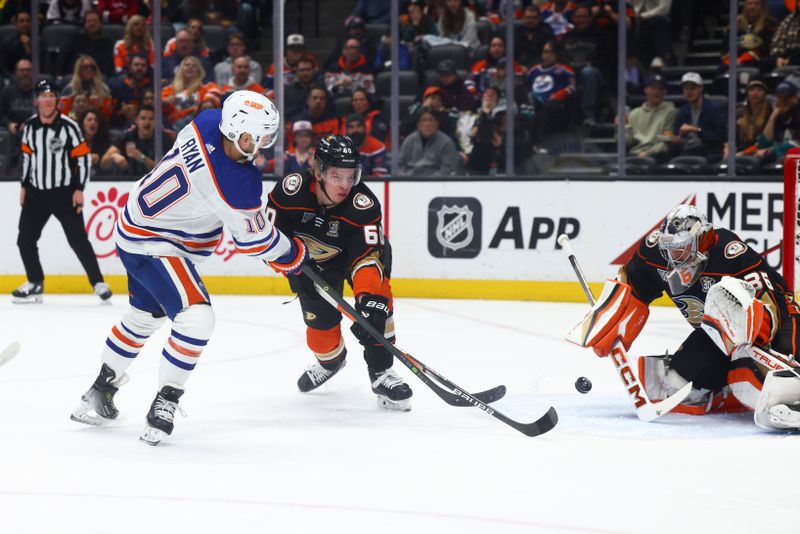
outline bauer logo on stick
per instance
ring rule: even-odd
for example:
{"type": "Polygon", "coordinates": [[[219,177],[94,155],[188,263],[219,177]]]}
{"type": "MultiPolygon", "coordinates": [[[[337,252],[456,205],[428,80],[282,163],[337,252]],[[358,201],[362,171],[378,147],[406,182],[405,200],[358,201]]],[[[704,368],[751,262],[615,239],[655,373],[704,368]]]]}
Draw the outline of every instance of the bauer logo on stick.
{"type": "Polygon", "coordinates": [[[474,198],[451,198],[439,197],[432,200],[429,206],[429,250],[434,257],[473,258],[479,254],[481,241],[481,222],[482,210],[480,202],[474,198]]]}

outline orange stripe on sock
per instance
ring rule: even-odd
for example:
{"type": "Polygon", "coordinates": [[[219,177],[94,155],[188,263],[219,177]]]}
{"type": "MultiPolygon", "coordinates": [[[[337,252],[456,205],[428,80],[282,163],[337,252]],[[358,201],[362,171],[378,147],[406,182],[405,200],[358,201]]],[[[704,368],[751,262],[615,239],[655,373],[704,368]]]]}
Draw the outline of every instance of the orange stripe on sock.
{"type": "Polygon", "coordinates": [[[117,339],[130,346],[136,348],[141,348],[145,345],[143,343],[139,343],[132,340],[123,334],[121,332],[116,326],[112,327],[112,332],[117,338],[117,339]]]}
{"type": "Polygon", "coordinates": [[[179,353],[185,356],[192,357],[196,358],[200,356],[202,351],[194,351],[186,348],[179,345],[170,337],[168,341],[169,346],[179,353]]]}

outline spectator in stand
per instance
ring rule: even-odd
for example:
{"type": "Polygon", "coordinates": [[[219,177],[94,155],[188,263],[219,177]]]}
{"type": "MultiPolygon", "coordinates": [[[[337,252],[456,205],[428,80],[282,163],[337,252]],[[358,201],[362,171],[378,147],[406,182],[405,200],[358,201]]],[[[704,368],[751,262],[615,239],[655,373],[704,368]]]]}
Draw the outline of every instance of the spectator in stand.
{"type": "Polygon", "coordinates": [[[477,33],[476,18],[472,11],[465,8],[462,0],[445,0],[445,7],[439,20],[437,28],[440,36],[473,49],[477,48],[480,44],[479,38],[477,33]]]}
{"type": "Polygon", "coordinates": [[[322,84],[315,62],[308,58],[303,58],[298,63],[296,80],[292,84],[285,86],[284,107],[284,116],[293,121],[295,117],[304,111],[308,97],[308,93],[313,86],[322,84]]]}
{"type": "Polygon", "coordinates": [[[401,139],[415,130],[422,109],[428,109],[437,115],[437,121],[439,125],[439,130],[449,136],[457,146],[459,145],[456,135],[456,126],[459,116],[458,110],[449,110],[444,106],[443,97],[443,90],[436,86],[432,86],[425,89],[423,93],[421,102],[415,102],[409,108],[408,116],[401,125],[400,130],[401,139]]]}
{"type": "Polygon", "coordinates": [[[169,78],[176,74],[183,60],[188,57],[196,57],[203,67],[204,75],[203,83],[211,82],[213,69],[208,58],[197,54],[197,50],[194,47],[194,41],[191,33],[185,29],[177,32],[174,38],[174,46],[170,54],[164,56],[162,64],[162,77],[169,78]]]}
{"type": "Polygon", "coordinates": [[[541,145],[550,134],[563,132],[570,127],[570,105],[576,91],[574,73],[571,68],[564,64],[559,62],[559,51],[556,41],[548,41],[542,49],[542,63],[532,67],[527,76],[527,84],[531,91],[530,95],[535,107],[535,115],[533,120],[531,136],[535,145],[541,145]]]}
{"type": "MultiPolygon", "coordinates": [[[[8,129],[10,133],[16,136],[21,133],[20,125],[35,112],[33,102],[34,96],[32,76],[34,67],[29,59],[20,59],[17,63],[13,81],[0,91],[0,119],[2,126],[8,129]]],[[[14,143],[17,148],[20,143],[14,143]]]]}
{"type": "Polygon", "coordinates": [[[681,84],[683,95],[687,102],[677,111],[673,130],[676,134],[673,140],[678,150],[680,155],[705,156],[711,164],[721,159],[724,142],[727,138],[727,120],[725,107],[706,98],[704,94],[703,81],[700,75],[695,72],[687,72],[681,79],[681,84]]]}
{"type": "Polygon", "coordinates": [[[615,58],[611,56],[615,51],[615,47],[606,31],[602,30],[593,23],[591,8],[586,4],[577,4],[573,10],[572,15],[573,28],[562,36],[561,44],[565,53],[565,60],[577,74],[578,89],[581,110],[585,125],[591,126],[596,123],[599,105],[604,83],[604,73],[611,79],[615,78],[616,71],[615,58]]]}
{"type": "Polygon", "coordinates": [[[790,65],[800,65],[800,9],[796,9],[790,13],[782,20],[775,33],[771,45],[771,56],[775,63],[776,67],[784,67],[790,65]]]}
{"type": "Polygon", "coordinates": [[[72,76],[68,85],[64,87],[61,98],[61,113],[70,114],[75,95],[83,94],[88,97],[90,108],[95,110],[102,114],[104,121],[108,121],[111,117],[114,107],[110,87],[104,82],[94,59],[87,55],[81,55],[75,63],[72,76]]]}
{"type": "Polygon", "coordinates": [[[32,52],[30,35],[31,27],[31,17],[29,13],[25,12],[20,12],[15,15],[13,19],[16,31],[15,35],[9,36],[6,40],[2,42],[2,49],[4,57],[2,64],[2,71],[0,74],[8,75],[13,73],[20,59],[32,59],[32,52]]]}
{"type": "Polygon", "coordinates": [[[638,45],[640,58],[647,65],[657,57],[664,62],[672,61],[673,55],[671,47],[671,27],[670,12],[672,0],[632,0],[635,15],[636,41],[638,45]]]}
{"type": "MultiPolygon", "coordinates": [[[[505,71],[505,62],[506,48],[505,39],[500,36],[495,36],[490,39],[489,47],[486,59],[479,60],[473,63],[470,73],[465,83],[470,92],[479,95],[488,87],[500,80],[495,80],[499,61],[503,60],[503,68],[505,71]]],[[[515,62],[514,66],[515,78],[521,80],[525,75],[525,70],[520,64],[515,62]]],[[[500,82],[505,85],[505,79],[500,82]]]]}
{"type": "Polygon", "coordinates": [[[292,126],[292,131],[293,147],[286,152],[284,159],[284,173],[287,175],[293,173],[299,173],[310,168],[314,153],[314,134],[312,124],[308,121],[295,121],[292,126]]]}
{"type": "Polygon", "coordinates": [[[77,122],[80,120],[78,119],[91,109],[89,102],[89,96],[85,93],[82,92],[75,95],[72,102],[71,108],[67,116],[77,122]]]}
{"type": "Polygon", "coordinates": [[[360,52],[366,58],[367,64],[372,65],[374,61],[376,51],[378,47],[378,40],[367,35],[365,23],[360,17],[350,16],[345,21],[345,32],[339,35],[336,42],[323,63],[324,70],[330,70],[337,66],[341,53],[346,41],[354,38],[359,40],[360,44],[360,52]]]}
{"type": "Polygon", "coordinates": [[[359,0],[352,15],[362,18],[366,23],[390,23],[390,10],[391,4],[390,0],[359,0]]]}
{"type": "Polygon", "coordinates": [[[155,103],[155,93],[152,88],[148,88],[143,91],[141,104],[140,107],[154,107],[155,103]]]}
{"type": "MultiPolygon", "coordinates": [[[[150,106],[141,105],[138,109],[132,125],[125,132],[123,137],[114,145],[110,146],[101,159],[100,168],[106,171],[113,171],[117,173],[131,175],[139,177],[152,170],[155,165],[155,110],[150,106]]],[[[175,132],[162,128],[162,146],[166,149],[174,142],[175,132]]]]}
{"type": "MultiPolygon", "coordinates": [[[[392,51],[391,38],[391,29],[388,29],[381,40],[380,45],[376,54],[373,66],[373,71],[375,74],[391,68],[391,55],[392,51]]],[[[399,70],[407,71],[412,69],[411,56],[407,44],[401,41],[398,48],[399,70]]]]}
{"type": "Polygon", "coordinates": [[[223,85],[228,83],[232,76],[233,64],[234,60],[243,57],[247,59],[249,63],[251,76],[256,80],[261,80],[263,76],[261,65],[246,54],[247,48],[245,37],[241,32],[232,32],[228,34],[227,43],[227,57],[223,60],[214,66],[214,80],[217,85],[223,85]]]}
{"type": "MultiPolygon", "coordinates": [[[[619,23],[618,0],[595,0],[590,3],[592,12],[593,19],[599,28],[608,32],[616,38],[617,28],[619,23]]],[[[626,28],[629,33],[633,27],[633,20],[635,16],[635,12],[630,2],[626,0],[625,19],[626,28]]],[[[635,40],[629,38],[628,43],[628,50],[633,49],[635,40]]]]}
{"type": "MultiPolygon", "coordinates": [[[[210,51],[203,38],[203,23],[201,19],[192,17],[188,20],[184,29],[189,33],[192,45],[190,46],[191,54],[199,58],[210,58],[210,51]]],[[[176,52],[178,45],[177,39],[179,35],[176,33],[175,37],[170,38],[167,42],[164,49],[163,57],[167,58],[176,52]]],[[[185,53],[185,46],[183,49],[185,53]]],[[[188,55],[184,53],[183,56],[188,55]]]]}
{"type": "MultiPolygon", "coordinates": [[[[487,86],[495,88],[499,95],[500,105],[504,105],[507,97],[506,92],[506,67],[507,63],[505,57],[501,57],[498,61],[495,69],[489,69],[487,79],[487,86]]],[[[513,99],[517,106],[525,105],[530,107],[530,100],[525,78],[527,73],[519,64],[515,63],[515,71],[513,93],[513,99]]]]}
{"type": "Polygon", "coordinates": [[[78,121],[89,149],[92,165],[92,169],[96,171],[102,157],[108,149],[111,143],[108,129],[106,123],[101,115],[95,109],[90,109],[78,117],[78,121]]]}
{"type": "MultiPolygon", "coordinates": [[[[165,0],[161,0],[161,12],[162,24],[170,24],[170,21],[174,21],[185,20],[181,13],[180,2],[165,0]]],[[[147,24],[153,24],[152,8],[153,0],[141,0],[140,11],[140,15],[146,17],[147,24]]]]}
{"type": "Polygon", "coordinates": [[[371,64],[367,63],[365,56],[360,51],[360,43],[358,39],[353,38],[347,40],[342,49],[342,53],[335,67],[329,66],[325,73],[325,84],[328,91],[334,96],[349,95],[357,88],[363,88],[373,94],[375,90],[371,64]]]}
{"type": "Polygon", "coordinates": [[[442,98],[445,107],[449,109],[455,108],[460,111],[471,111],[477,108],[478,101],[474,94],[470,92],[464,80],[460,78],[457,72],[455,64],[452,59],[442,59],[437,66],[437,73],[439,77],[439,81],[438,85],[442,90],[442,98]]]}
{"type": "Polygon", "coordinates": [[[789,81],[780,82],[775,91],[775,104],[763,131],[758,137],[757,142],[758,150],[757,154],[765,161],[782,161],[786,153],[790,148],[800,146],[800,106],[798,106],[798,87],[789,81]]]}
{"type": "Polygon", "coordinates": [[[138,14],[140,5],[138,0],[99,0],[97,4],[97,11],[102,18],[102,22],[107,23],[125,25],[131,17],[138,14]]]}
{"type": "Polygon", "coordinates": [[[498,107],[499,97],[498,91],[492,87],[487,87],[481,97],[481,105],[470,131],[468,147],[464,147],[467,154],[469,154],[466,164],[467,171],[479,174],[488,174],[492,169],[496,169],[498,159],[505,158],[505,154],[499,154],[498,149],[502,145],[502,141],[495,126],[495,111],[498,107]]]}
{"type": "Polygon", "coordinates": [[[525,8],[521,26],[515,28],[514,47],[515,59],[524,66],[528,68],[541,62],[541,51],[546,41],[554,39],[554,35],[550,26],[542,21],[539,7],[534,4],[530,4],[525,8]]]}
{"type": "Polygon", "coordinates": [[[400,35],[402,41],[408,43],[415,43],[426,35],[438,35],[438,31],[436,22],[432,17],[425,13],[425,2],[422,0],[413,0],[407,3],[407,21],[402,25],[400,35]]]}
{"type": "Polygon", "coordinates": [[[152,82],[148,76],[148,70],[147,57],[143,54],[131,54],[129,58],[129,65],[126,73],[112,80],[111,91],[114,109],[111,120],[111,124],[117,127],[125,127],[132,122],[142,102],[145,91],[152,88],[152,82]]]}
{"type": "Polygon", "coordinates": [[[58,58],[59,74],[64,75],[68,73],[70,66],[74,65],[80,55],[88,55],[95,59],[102,75],[108,79],[115,75],[114,60],[114,41],[110,38],[103,35],[103,23],[98,12],[90,9],[84,16],[83,28],[74,39],[61,49],[58,58]]]}
{"type": "Polygon", "coordinates": [[[383,143],[374,137],[367,134],[365,124],[365,117],[357,113],[352,113],[346,117],[346,135],[351,138],[358,150],[360,155],[359,162],[361,166],[363,176],[384,176],[388,174],[386,147],[383,143]]]}
{"type": "Polygon", "coordinates": [[[424,108],[420,111],[417,121],[417,131],[408,136],[403,142],[399,154],[398,162],[400,173],[405,175],[438,177],[451,175],[455,172],[460,159],[454,143],[451,138],[439,130],[437,114],[430,109],[424,108]]]}
{"type": "MultiPolygon", "coordinates": [[[[318,69],[318,64],[316,58],[312,53],[307,51],[303,35],[299,34],[292,34],[287,37],[283,67],[283,77],[284,87],[293,84],[296,80],[298,65],[301,60],[307,60],[312,62],[315,69],[318,69]]],[[[268,89],[274,89],[275,67],[274,62],[270,66],[263,80],[262,85],[268,89]]]]}
{"type": "MultiPolygon", "coordinates": [[[[750,80],[746,87],[746,100],[737,110],[736,128],[737,132],[737,155],[752,155],[762,158],[769,149],[759,149],[757,145],[758,137],[762,133],[773,110],[772,105],[767,97],[767,86],[760,78],[750,80]]],[[[723,160],[727,158],[729,148],[726,142],[723,152],[723,160]]]]}
{"type": "Polygon", "coordinates": [[[220,97],[219,90],[214,83],[204,83],[205,71],[203,66],[198,58],[194,56],[187,56],[182,61],[171,85],[164,88],[161,93],[164,112],[173,128],[178,131],[188,124],[200,110],[204,100],[208,100],[215,108],[220,106],[220,97]]]}
{"type": "Polygon", "coordinates": [[[575,7],[575,3],[570,0],[557,0],[544,3],[540,5],[541,17],[544,21],[551,29],[556,37],[560,37],[566,33],[572,28],[571,21],[572,12],[575,7]]]}
{"type": "Polygon", "coordinates": [[[660,74],[651,74],[646,81],[644,90],[647,100],[639,107],[633,110],[626,117],[626,142],[629,155],[641,157],[651,157],[658,163],[664,163],[668,158],[670,146],[665,140],[672,138],[676,112],[674,103],[664,100],[667,93],[666,82],[660,74]]]}
{"type": "Polygon", "coordinates": [[[79,25],[82,23],[85,13],[91,9],[91,5],[89,0],[50,0],[46,16],[47,24],[64,24],[79,25]]]}
{"type": "Polygon", "coordinates": [[[385,143],[388,138],[388,126],[387,122],[383,116],[381,110],[376,107],[372,95],[363,89],[356,89],[351,96],[351,105],[353,113],[361,115],[364,119],[364,123],[366,134],[372,136],[385,143]]]}
{"type": "Polygon", "coordinates": [[[144,17],[140,15],[135,15],[128,20],[123,39],[116,42],[114,46],[114,60],[115,68],[117,73],[122,73],[128,64],[128,55],[137,53],[146,54],[148,58],[148,62],[151,67],[154,63],[155,57],[153,40],[152,39],[144,17]]]}
{"type": "Polygon", "coordinates": [[[256,82],[251,74],[250,67],[250,61],[245,57],[238,57],[233,64],[233,74],[228,83],[221,87],[220,91],[223,95],[223,100],[233,92],[240,90],[249,90],[266,95],[267,90],[260,84],[256,82]]]}
{"type": "MultiPolygon", "coordinates": [[[[295,121],[302,120],[310,122],[312,126],[315,136],[314,143],[320,138],[328,134],[339,134],[340,128],[340,121],[328,107],[328,96],[327,92],[323,87],[317,86],[313,86],[309,91],[305,110],[295,119],[295,121]]],[[[287,124],[287,146],[292,146],[291,130],[287,124]]]]}
{"type": "MultiPolygon", "coordinates": [[[[737,48],[738,64],[757,67],[762,70],[768,69],[772,62],[769,55],[772,38],[778,26],[778,22],[769,16],[765,0],[745,0],[742,11],[737,18],[737,33],[738,37],[737,48]]],[[[727,28],[724,41],[725,45],[721,53],[723,64],[729,65],[730,61],[727,44],[729,31],[727,28]]]]}

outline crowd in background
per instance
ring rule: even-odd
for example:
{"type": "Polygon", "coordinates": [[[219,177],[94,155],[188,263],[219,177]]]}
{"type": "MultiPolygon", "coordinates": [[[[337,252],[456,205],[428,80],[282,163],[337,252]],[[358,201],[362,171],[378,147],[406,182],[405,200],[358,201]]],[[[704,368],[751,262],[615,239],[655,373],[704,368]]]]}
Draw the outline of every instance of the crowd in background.
{"type": "MultiPolygon", "coordinates": [[[[628,108],[625,117],[629,172],[713,172],[728,153],[727,97],[737,97],[736,152],[741,163],[760,169],[780,162],[788,147],[800,145],[800,109],[797,105],[800,67],[800,19],[795,0],[742,0],[737,20],[738,94],[727,96],[728,42],[727,0],[630,0],[624,13],[617,12],[618,0],[516,0],[515,5],[513,66],[506,63],[505,0],[401,0],[399,37],[400,141],[397,164],[403,175],[502,174],[506,160],[506,110],[514,106],[514,164],[517,174],[546,172],[545,164],[576,152],[614,158],[618,67],[624,68],[628,108]],[[627,30],[626,63],[618,66],[617,29],[621,18],[627,30]],[[507,92],[506,71],[513,70],[513,90],[507,92]]],[[[283,66],[256,62],[247,52],[259,46],[259,28],[271,15],[264,2],[204,1],[162,2],[163,50],[154,50],[151,0],[51,0],[43,18],[42,72],[61,88],[61,111],[79,121],[89,143],[96,173],[138,175],[155,166],[154,136],[167,148],[178,131],[203,109],[219,107],[233,90],[248,89],[273,97],[276,83],[284,82],[285,172],[308,168],[315,140],[326,133],[348,134],[360,148],[365,174],[376,176],[389,174],[391,32],[388,0],[359,0],[326,57],[316,57],[302,33],[287,35],[283,66]],[[154,55],[162,55],[160,95],[154,94],[154,55]],[[164,129],[156,133],[154,99],[162,100],[164,129]],[[57,26],[75,31],[56,42],[57,26]]],[[[0,21],[10,24],[2,35],[0,129],[9,147],[0,161],[6,175],[15,166],[20,124],[34,112],[29,3],[8,1],[0,10],[0,21]]],[[[273,172],[276,154],[264,151],[255,162],[266,173],[273,172]]]]}

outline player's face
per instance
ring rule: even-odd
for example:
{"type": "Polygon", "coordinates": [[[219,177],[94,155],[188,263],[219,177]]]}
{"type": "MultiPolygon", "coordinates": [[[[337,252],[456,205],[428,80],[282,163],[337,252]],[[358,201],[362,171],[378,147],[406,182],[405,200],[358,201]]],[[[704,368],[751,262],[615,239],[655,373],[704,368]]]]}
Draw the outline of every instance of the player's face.
{"type": "Polygon", "coordinates": [[[355,182],[356,170],[350,168],[328,167],[322,176],[325,183],[325,192],[332,201],[337,204],[343,202],[349,194],[355,182]]]}

